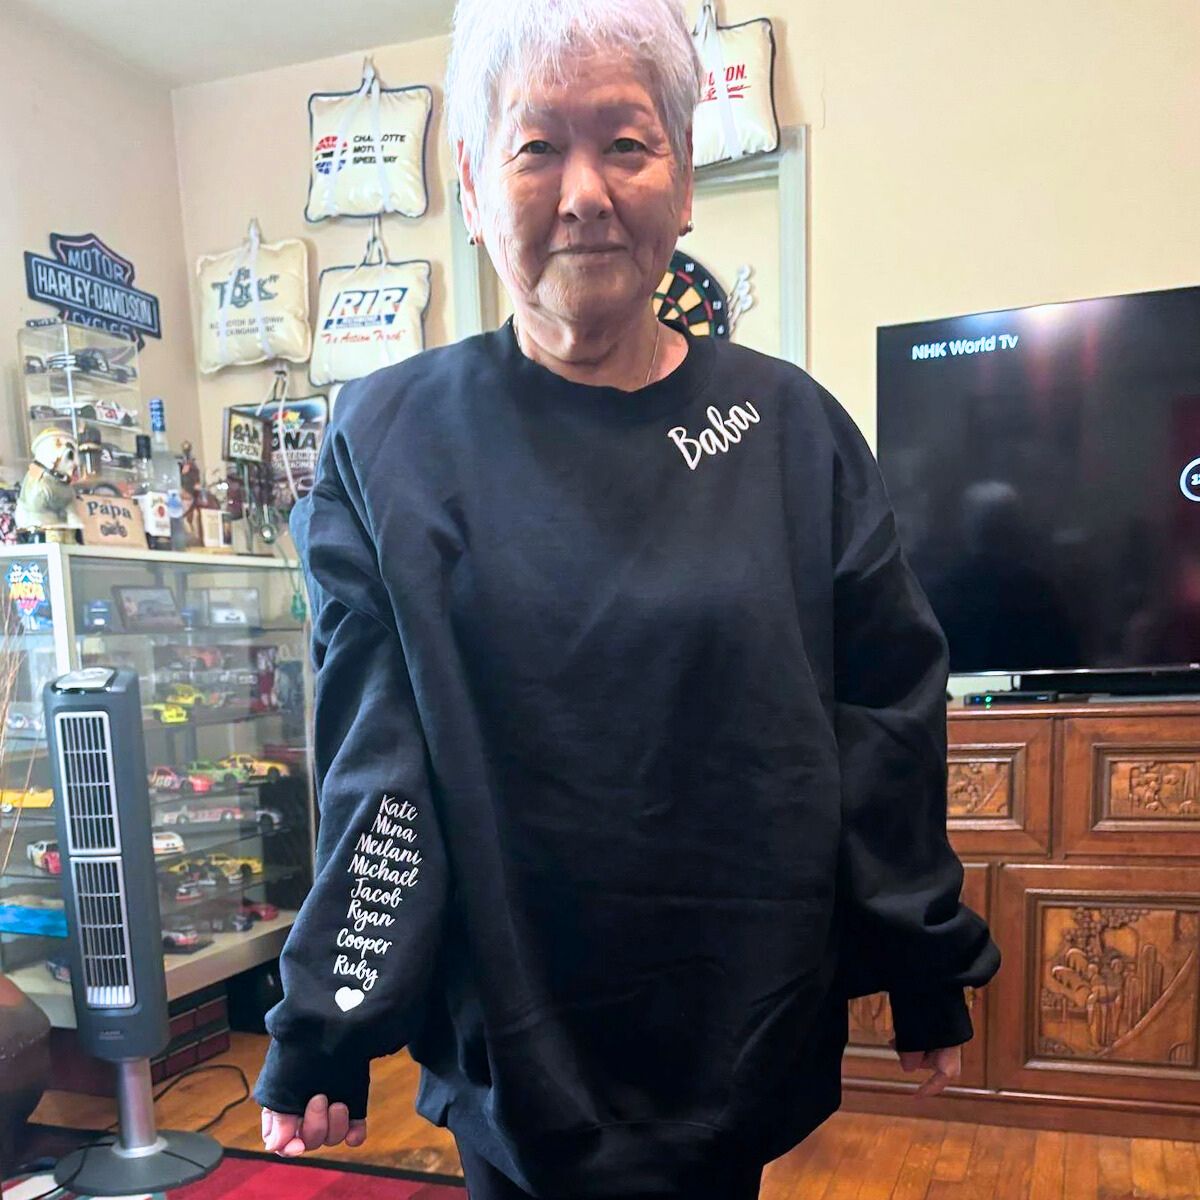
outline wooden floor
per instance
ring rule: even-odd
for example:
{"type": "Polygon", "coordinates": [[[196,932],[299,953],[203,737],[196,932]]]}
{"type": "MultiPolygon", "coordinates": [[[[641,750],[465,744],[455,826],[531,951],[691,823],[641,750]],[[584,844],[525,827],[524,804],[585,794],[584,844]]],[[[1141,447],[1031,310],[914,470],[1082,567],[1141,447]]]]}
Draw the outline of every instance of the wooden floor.
{"type": "MultiPolygon", "coordinates": [[[[1198,1200],[1200,1196],[1200,1146],[1187,1142],[1046,1132],[913,1118],[897,1118],[839,1112],[792,1152],[767,1166],[760,1200],[1198,1200]]],[[[330,1148],[313,1154],[337,1159],[461,1175],[452,1137],[419,1118],[412,1109],[418,1069],[403,1053],[374,1065],[368,1141],[362,1149],[330,1148]]],[[[196,1129],[242,1091],[236,1072],[224,1070],[201,1074],[178,1084],[155,1106],[160,1126],[171,1128],[196,1129]]],[[[34,1114],[35,1122],[97,1129],[116,1120],[112,1102],[50,1091],[34,1114]]],[[[211,1131],[225,1146],[261,1150],[258,1107],[247,1100],[231,1110],[211,1131]]],[[[264,1037],[236,1033],[231,1051],[210,1062],[241,1066],[253,1084],[265,1046],[264,1037]]]]}

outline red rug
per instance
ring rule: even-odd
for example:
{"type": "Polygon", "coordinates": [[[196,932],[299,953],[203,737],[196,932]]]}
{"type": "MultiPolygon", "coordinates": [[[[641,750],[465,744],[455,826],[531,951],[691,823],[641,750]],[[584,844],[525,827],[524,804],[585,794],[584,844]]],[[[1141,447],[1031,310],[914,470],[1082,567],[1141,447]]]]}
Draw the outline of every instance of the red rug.
{"type": "Polygon", "coordinates": [[[171,1200],[465,1200],[466,1193],[460,1181],[455,1186],[438,1177],[419,1176],[415,1173],[379,1168],[317,1164],[317,1160],[290,1162],[275,1157],[244,1156],[228,1152],[216,1171],[204,1179],[169,1193],[171,1200]]]}
{"type": "MultiPolygon", "coordinates": [[[[317,1160],[284,1161],[273,1155],[227,1150],[218,1168],[204,1179],[169,1192],[169,1200],[466,1200],[467,1195],[461,1181],[452,1176],[434,1176],[382,1167],[317,1164],[317,1160]]],[[[6,1200],[25,1200],[32,1197],[67,1196],[53,1188],[53,1180],[47,1176],[26,1177],[5,1182],[1,1189],[6,1200]]]]}

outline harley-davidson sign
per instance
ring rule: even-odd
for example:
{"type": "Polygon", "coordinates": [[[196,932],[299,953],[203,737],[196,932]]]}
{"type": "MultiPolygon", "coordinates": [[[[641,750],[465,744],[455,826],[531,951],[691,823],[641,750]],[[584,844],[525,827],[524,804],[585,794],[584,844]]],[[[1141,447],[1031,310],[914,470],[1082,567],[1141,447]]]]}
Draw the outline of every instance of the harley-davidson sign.
{"type": "Polygon", "coordinates": [[[70,236],[53,233],[49,236],[53,260],[30,252],[25,253],[27,292],[32,299],[55,306],[64,320],[117,333],[137,341],[139,347],[144,344],[143,335],[162,338],[158,298],[132,286],[135,269],[132,263],[114,252],[94,234],[70,236]]]}

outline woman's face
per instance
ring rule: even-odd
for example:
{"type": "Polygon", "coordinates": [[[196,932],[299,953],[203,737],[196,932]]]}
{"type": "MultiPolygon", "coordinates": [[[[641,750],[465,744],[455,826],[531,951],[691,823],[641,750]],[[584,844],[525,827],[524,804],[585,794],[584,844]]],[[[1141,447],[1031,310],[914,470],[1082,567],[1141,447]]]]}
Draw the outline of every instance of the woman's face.
{"type": "Polygon", "coordinates": [[[690,164],[678,164],[650,91],[624,59],[593,54],[572,61],[563,84],[512,78],[500,89],[499,103],[482,169],[473,175],[460,152],[464,207],[469,228],[480,234],[519,314],[531,308],[547,318],[592,325],[628,321],[633,306],[648,301],[665,269],[683,225],[690,217],[692,188],[690,164]]]}

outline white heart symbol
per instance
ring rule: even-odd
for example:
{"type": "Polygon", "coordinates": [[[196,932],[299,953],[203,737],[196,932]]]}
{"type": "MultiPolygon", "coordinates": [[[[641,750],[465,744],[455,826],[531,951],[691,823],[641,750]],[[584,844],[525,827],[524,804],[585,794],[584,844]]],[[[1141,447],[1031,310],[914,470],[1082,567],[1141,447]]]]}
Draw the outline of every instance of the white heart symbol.
{"type": "Polygon", "coordinates": [[[343,986],[336,991],[334,997],[335,1002],[342,1011],[346,1012],[360,1004],[364,999],[364,993],[360,990],[343,986]]]}

